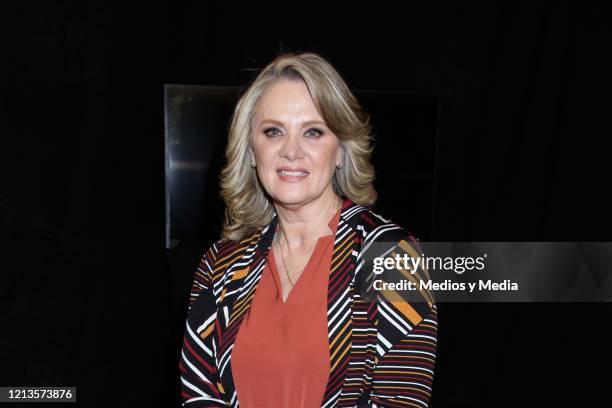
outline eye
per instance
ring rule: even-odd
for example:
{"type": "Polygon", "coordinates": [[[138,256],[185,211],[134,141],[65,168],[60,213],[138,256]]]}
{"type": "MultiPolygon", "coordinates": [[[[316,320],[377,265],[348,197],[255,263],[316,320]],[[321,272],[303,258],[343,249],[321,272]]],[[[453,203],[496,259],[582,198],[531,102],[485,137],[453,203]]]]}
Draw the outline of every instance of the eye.
{"type": "Polygon", "coordinates": [[[274,127],[269,127],[271,128],[264,129],[263,133],[270,137],[278,136],[276,135],[278,134],[270,133],[268,132],[272,131],[279,131],[278,128],[274,127]]]}
{"type": "Polygon", "coordinates": [[[316,138],[322,135],[323,135],[324,132],[321,130],[317,128],[311,128],[307,133],[307,135],[311,135],[315,137],[316,138]],[[315,131],[313,132],[311,134],[311,131],[315,131]]]}

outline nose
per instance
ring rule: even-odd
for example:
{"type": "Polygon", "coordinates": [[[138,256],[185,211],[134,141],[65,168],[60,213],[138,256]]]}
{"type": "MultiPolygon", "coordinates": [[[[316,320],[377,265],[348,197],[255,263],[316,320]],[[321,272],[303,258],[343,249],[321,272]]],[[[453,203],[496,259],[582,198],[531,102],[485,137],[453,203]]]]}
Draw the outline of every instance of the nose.
{"type": "Polygon", "coordinates": [[[286,136],[280,151],[280,155],[288,160],[293,161],[297,159],[303,158],[303,153],[301,143],[299,138],[299,134],[295,132],[289,132],[286,136]]]}

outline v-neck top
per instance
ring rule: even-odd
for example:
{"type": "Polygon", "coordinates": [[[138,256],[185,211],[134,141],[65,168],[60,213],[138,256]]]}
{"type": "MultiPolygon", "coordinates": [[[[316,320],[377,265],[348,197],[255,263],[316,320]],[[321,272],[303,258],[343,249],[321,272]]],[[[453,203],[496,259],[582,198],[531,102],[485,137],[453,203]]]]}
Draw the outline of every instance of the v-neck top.
{"type": "Polygon", "coordinates": [[[269,249],[266,264],[249,310],[240,326],[232,352],[231,367],[240,408],[308,408],[321,407],[330,371],[330,359],[327,320],[327,295],[334,240],[340,215],[340,208],[328,223],[333,234],[320,237],[304,269],[284,302],[282,295],[282,289],[273,248],[269,249]]]}

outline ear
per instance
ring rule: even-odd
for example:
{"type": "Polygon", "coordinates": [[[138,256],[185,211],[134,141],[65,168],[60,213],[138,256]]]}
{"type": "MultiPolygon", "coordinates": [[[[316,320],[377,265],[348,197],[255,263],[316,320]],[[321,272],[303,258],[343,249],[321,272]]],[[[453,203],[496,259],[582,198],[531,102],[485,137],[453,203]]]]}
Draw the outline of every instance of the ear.
{"type": "Polygon", "coordinates": [[[255,162],[255,154],[253,149],[252,146],[249,146],[247,150],[248,150],[248,159],[251,164],[252,167],[254,167],[253,165],[255,162]]]}
{"type": "Polygon", "coordinates": [[[343,143],[340,143],[336,158],[336,165],[344,164],[344,156],[345,156],[344,152],[344,148],[342,144],[343,143]]]}

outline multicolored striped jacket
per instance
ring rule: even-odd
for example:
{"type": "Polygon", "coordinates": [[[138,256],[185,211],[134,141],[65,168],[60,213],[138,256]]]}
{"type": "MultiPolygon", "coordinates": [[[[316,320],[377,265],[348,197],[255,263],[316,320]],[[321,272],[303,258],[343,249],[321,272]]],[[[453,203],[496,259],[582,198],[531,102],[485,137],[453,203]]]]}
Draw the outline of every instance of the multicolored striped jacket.
{"type": "MultiPolygon", "coordinates": [[[[394,251],[398,253],[421,254],[421,248],[416,238],[398,225],[349,199],[344,199],[335,237],[328,289],[328,329],[330,360],[330,373],[321,407],[428,407],[431,393],[437,347],[437,305],[429,292],[422,292],[423,301],[399,302],[367,299],[354,287],[363,249],[377,242],[394,242],[398,244],[394,251]]],[[[239,399],[234,386],[230,362],[232,350],[240,324],[248,311],[263,271],[278,219],[276,214],[269,224],[239,241],[219,240],[204,252],[196,271],[190,295],[180,362],[183,407],[239,407],[239,399]]],[[[416,274],[428,272],[421,269],[416,274]]]]}

